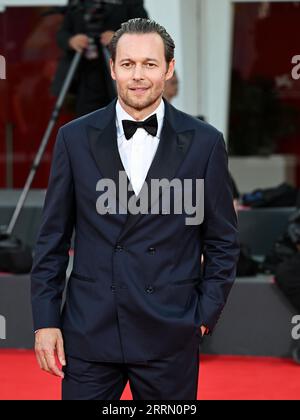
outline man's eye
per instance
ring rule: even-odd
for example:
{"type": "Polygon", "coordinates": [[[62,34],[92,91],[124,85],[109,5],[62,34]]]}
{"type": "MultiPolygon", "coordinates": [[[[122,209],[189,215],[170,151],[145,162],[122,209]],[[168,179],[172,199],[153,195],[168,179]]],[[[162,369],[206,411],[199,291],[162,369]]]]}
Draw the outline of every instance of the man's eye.
{"type": "Polygon", "coordinates": [[[123,63],[122,66],[126,68],[130,68],[132,65],[132,63],[123,63]]]}
{"type": "Polygon", "coordinates": [[[155,64],[153,63],[147,63],[147,67],[152,68],[156,67],[155,66],[155,64]]]}

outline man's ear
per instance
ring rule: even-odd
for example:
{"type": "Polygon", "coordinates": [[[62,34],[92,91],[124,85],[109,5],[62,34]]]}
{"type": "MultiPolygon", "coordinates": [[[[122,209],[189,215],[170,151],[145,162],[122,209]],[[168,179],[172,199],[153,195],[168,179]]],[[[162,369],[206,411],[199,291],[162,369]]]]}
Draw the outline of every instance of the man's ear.
{"type": "Polygon", "coordinates": [[[117,80],[116,79],[114,68],[114,63],[112,59],[110,57],[110,62],[109,60],[110,66],[111,76],[113,80],[117,80]]]}
{"type": "Polygon", "coordinates": [[[169,63],[168,68],[166,75],[166,81],[170,80],[173,77],[175,69],[175,59],[171,59],[173,60],[169,63]]]}

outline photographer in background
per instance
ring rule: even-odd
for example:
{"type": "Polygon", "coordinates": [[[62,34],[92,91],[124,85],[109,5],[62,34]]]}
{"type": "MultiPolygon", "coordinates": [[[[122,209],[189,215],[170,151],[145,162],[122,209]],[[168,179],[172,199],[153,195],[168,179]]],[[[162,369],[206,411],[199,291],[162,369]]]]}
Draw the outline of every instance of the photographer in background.
{"type": "Polygon", "coordinates": [[[60,62],[53,82],[51,92],[58,97],[75,51],[85,51],[69,92],[75,95],[76,105],[76,115],[81,116],[87,114],[107,105],[115,97],[115,90],[107,66],[105,54],[105,49],[109,44],[116,30],[118,30],[123,22],[133,18],[142,17],[148,17],[143,4],[143,0],[96,0],[82,1],[78,0],[70,2],[63,21],[62,26],[57,35],[57,41],[60,48],[65,52],[60,62]]]}

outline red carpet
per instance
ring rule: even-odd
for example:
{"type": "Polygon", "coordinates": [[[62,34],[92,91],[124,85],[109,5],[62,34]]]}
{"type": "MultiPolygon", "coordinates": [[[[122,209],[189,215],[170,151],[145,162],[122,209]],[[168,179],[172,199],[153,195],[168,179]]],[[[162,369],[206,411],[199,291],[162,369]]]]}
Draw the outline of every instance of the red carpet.
{"type": "MultiPolygon", "coordinates": [[[[260,399],[285,400],[300,399],[300,366],[289,360],[282,359],[243,357],[214,356],[203,356],[200,367],[198,400],[213,400],[260,399]]],[[[1,350],[0,355],[0,400],[33,400],[44,399],[51,400],[60,399],[60,380],[41,372],[37,366],[34,353],[30,351],[11,351],[1,350]]],[[[128,384],[121,399],[132,399],[128,384]]]]}

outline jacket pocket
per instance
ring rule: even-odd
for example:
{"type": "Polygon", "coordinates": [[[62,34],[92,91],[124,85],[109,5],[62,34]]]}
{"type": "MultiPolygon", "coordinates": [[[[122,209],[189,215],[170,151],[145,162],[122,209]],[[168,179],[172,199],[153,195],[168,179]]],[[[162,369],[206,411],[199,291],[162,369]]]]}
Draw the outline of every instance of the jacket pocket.
{"type": "Polygon", "coordinates": [[[170,285],[179,286],[189,285],[200,284],[201,280],[201,277],[200,276],[196,277],[187,279],[179,280],[172,281],[170,285]]]}
{"type": "Polygon", "coordinates": [[[79,274],[73,271],[72,272],[70,276],[70,278],[74,278],[81,281],[89,282],[94,283],[96,279],[85,276],[79,274]]]}

